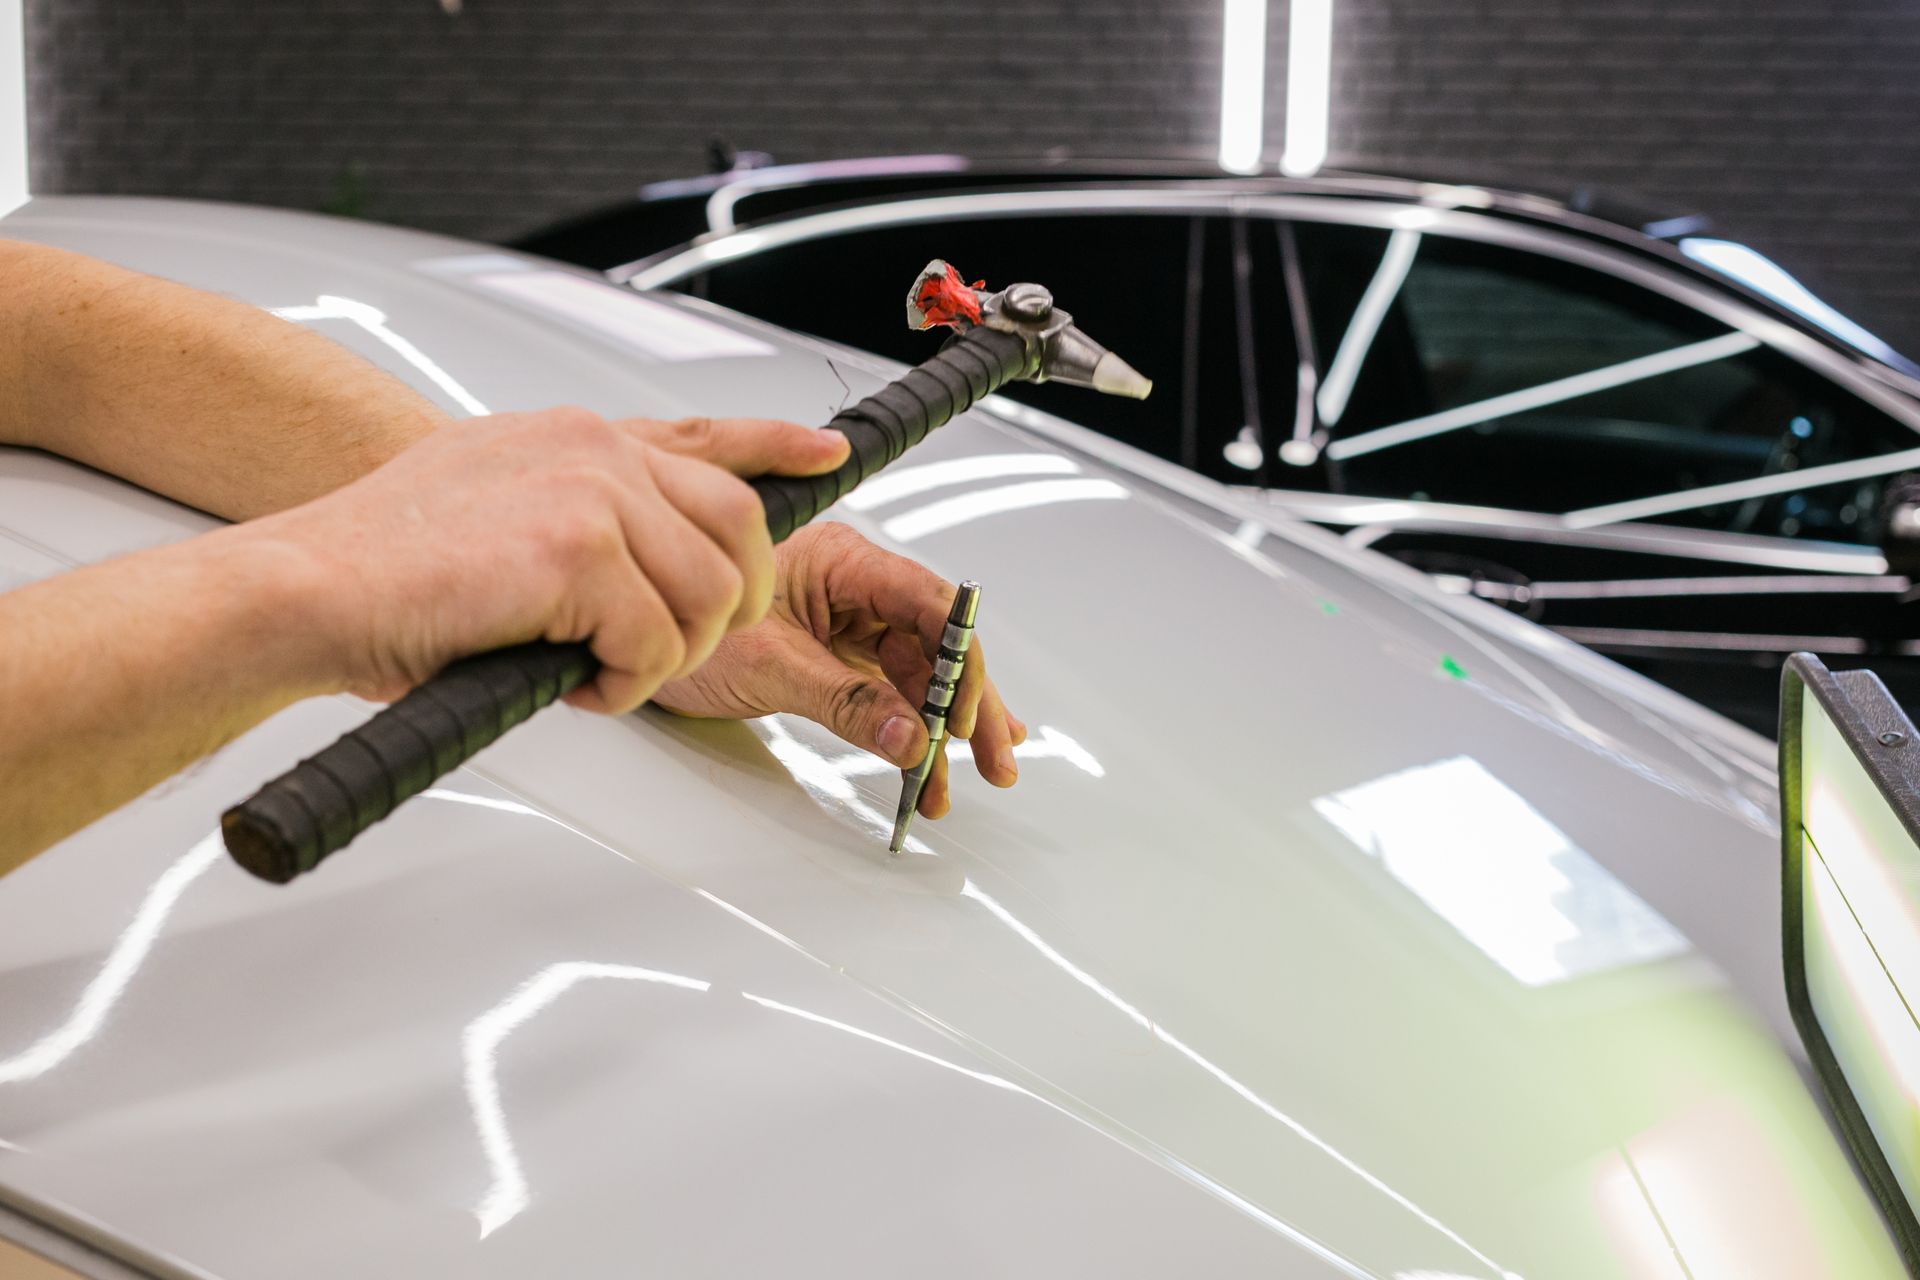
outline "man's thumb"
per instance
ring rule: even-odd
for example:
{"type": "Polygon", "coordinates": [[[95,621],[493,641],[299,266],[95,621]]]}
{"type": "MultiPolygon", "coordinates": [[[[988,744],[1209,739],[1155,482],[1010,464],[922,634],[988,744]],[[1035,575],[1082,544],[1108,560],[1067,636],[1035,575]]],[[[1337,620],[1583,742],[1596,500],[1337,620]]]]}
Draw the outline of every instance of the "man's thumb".
{"type": "Polygon", "coordinates": [[[801,711],[851,744],[879,755],[902,768],[915,767],[925,754],[928,734],[919,716],[896,689],[883,681],[840,667],[836,677],[819,683],[821,704],[801,711]]]}

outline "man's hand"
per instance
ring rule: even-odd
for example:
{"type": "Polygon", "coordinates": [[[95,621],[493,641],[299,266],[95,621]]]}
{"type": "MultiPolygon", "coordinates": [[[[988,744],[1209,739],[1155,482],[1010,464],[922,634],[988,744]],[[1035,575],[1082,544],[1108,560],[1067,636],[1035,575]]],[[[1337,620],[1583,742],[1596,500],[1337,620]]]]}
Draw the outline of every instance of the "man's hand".
{"type": "Polygon", "coordinates": [[[256,536],[298,544],[332,565],[341,587],[330,620],[346,687],[380,698],[394,698],[466,654],[531,640],[588,641],[603,666],[595,681],[567,697],[575,705],[606,713],[632,710],[664,681],[702,665],[726,632],[759,621],[774,587],[774,566],[761,503],[739,476],[817,474],[843,462],[848,448],[840,434],[778,422],[746,420],[608,421],[578,408],[502,415],[447,427],[370,474],[327,497],[243,527],[256,536]]]}
{"type": "Polygon", "coordinates": [[[606,668],[570,700],[592,709],[618,711],[640,704],[663,681],[703,662],[726,629],[758,620],[775,585],[762,508],[747,485],[727,472],[809,474],[837,466],[848,448],[840,435],[774,422],[610,423],[579,409],[452,423],[354,482],[304,506],[58,576],[0,597],[0,872],[128,799],[297,699],[346,688],[391,698],[468,653],[537,638],[589,641],[606,668]]]}
{"type": "MultiPolygon", "coordinates": [[[[746,718],[781,712],[798,713],[825,726],[847,741],[906,769],[917,765],[926,752],[927,734],[918,712],[931,676],[931,665],[956,588],[918,564],[876,547],[844,524],[826,523],[799,530],[777,549],[771,605],[763,622],[723,639],[710,660],[689,675],[671,680],[654,695],[655,703],[684,716],[746,718]]],[[[948,720],[952,736],[969,740],[977,769],[993,786],[1010,787],[1018,777],[1012,747],[1026,740],[1026,726],[1010,715],[987,672],[984,651],[976,637],[948,720]]],[[[920,814],[937,819],[950,809],[947,760],[943,751],[919,800],[920,814]]]]}

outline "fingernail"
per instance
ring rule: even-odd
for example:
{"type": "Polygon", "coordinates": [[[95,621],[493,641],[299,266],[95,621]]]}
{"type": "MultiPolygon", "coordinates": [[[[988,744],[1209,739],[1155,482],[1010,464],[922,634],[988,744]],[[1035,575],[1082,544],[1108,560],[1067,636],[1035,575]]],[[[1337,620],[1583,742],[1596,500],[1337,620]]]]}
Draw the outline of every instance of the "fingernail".
{"type": "Polygon", "coordinates": [[[999,766],[1004,773],[1016,779],[1018,775],[1018,768],[1013,750],[1009,747],[1002,747],[998,754],[999,766]]]}
{"type": "Polygon", "coordinates": [[[815,433],[823,439],[825,447],[835,447],[846,444],[846,438],[843,433],[836,429],[830,428],[821,428],[815,433]]]}
{"type": "Polygon", "coordinates": [[[885,721],[877,733],[877,742],[885,757],[904,767],[918,762],[909,757],[918,741],[918,734],[915,722],[907,717],[896,715],[885,721]]]}

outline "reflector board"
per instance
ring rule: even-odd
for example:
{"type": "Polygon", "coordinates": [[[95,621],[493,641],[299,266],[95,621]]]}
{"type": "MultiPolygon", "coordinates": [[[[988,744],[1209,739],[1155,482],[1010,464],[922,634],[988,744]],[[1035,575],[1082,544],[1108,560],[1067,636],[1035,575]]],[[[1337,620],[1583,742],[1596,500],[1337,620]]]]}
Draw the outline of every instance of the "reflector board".
{"type": "Polygon", "coordinates": [[[1795,654],[1783,675],[1780,740],[1782,807],[1784,956],[1789,1000],[1795,1020],[1832,1107],[1911,1267],[1920,1265],[1920,1021],[1914,1014],[1920,1003],[1920,744],[1912,724],[1871,671],[1831,673],[1812,655],[1795,654]]]}

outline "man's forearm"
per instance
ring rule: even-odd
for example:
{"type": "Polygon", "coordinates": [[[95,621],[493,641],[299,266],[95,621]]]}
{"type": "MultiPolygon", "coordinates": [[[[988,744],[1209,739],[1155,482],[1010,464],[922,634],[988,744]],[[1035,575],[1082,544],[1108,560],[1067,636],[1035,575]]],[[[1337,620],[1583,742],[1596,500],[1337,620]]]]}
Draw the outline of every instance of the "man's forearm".
{"type": "Polygon", "coordinates": [[[219,746],[276,710],[302,697],[339,689],[337,639],[327,630],[325,569],[297,545],[274,540],[245,525],[72,572],[0,596],[0,874],[219,746]]]}
{"type": "Polygon", "coordinates": [[[404,384],[327,339],[249,305],[47,247],[0,240],[0,442],[34,446],[71,457],[228,519],[245,519],[307,501],[367,473],[446,421],[446,415],[404,384]]]}

